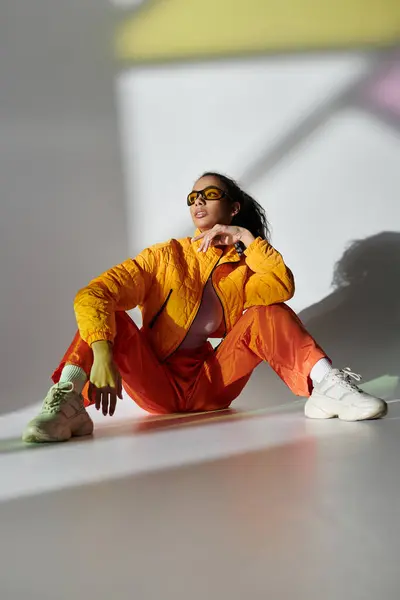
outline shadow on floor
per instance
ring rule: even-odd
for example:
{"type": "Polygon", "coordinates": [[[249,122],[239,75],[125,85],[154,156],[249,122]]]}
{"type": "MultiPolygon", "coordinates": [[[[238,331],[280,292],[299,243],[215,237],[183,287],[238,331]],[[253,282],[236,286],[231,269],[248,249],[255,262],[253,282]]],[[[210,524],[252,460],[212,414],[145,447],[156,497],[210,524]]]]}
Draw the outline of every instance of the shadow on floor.
{"type": "MultiPolygon", "coordinates": [[[[109,420],[101,424],[96,424],[94,436],[75,438],[67,443],[86,443],[95,439],[112,438],[120,436],[125,436],[143,434],[170,429],[180,429],[194,426],[213,425],[234,420],[241,421],[252,419],[261,416],[275,413],[280,414],[289,410],[297,410],[296,404],[292,403],[280,407],[279,411],[275,408],[267,407],[257,410],[239,410],[229,409],[204,413],[144,416],[138,419],[129,419],[124,422],[119,421],[114,424],[109,420]]],[[[25,444],[20,437],[0,439],[0,454],[22,452],[34,449],[47,449],[51,444],[25,444]]]]}
{"type": "Polygon", "coordinates": [[[163,430],[205,425],[212,425],[234,420],[237,421],[244,421],[264,415],[272,414],[294,409],[295,404],[293,402],[278,409],[265,406],[261,409],[244,411],[242,410],[228,409],[204,413],[197,413],[146,417],[126,423],[119,423],[114,426],[112,424],[95,428],[95,438],[109,437],[113,437],[117,435],[136,434],[143,434],[163,430]]]}

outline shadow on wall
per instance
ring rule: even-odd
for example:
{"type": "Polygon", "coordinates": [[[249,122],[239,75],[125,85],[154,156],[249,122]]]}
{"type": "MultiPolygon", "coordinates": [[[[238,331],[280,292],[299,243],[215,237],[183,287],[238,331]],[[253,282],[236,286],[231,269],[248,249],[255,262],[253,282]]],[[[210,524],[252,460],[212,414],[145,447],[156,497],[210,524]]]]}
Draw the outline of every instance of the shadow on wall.
{"type": "Polygon", "coordinates": [[[399,396],[400,389],[397,378],[397,389],[388,390],[388,377],[400,378],[400,232],[383,232],[371,237],[353,242],[335,266],[333,278],[334,291],[320,302],[309,307],[300,313],[301,318],[310,332],[318,341],[338,366],[350,366],[353,370],[362,374],[365,382],[375,381],[374,392],[389,397],[399,396]]]}
{"type": "MultiPolygon", "coordinates": [[[[303,310],[299,316],[309,331],[332,359],[335,366],[342,368],[348,366],[363,376],[363,386],[368,391],[388,399],[400,398],[400,232],[383,232],[371,237],[353,242],[336,264],[333,276],[334,291],[321,301],[303,310]]],[[[235,407],[261,407],[293,401],[294,397],[271,369],[262,363],[256,370],[235,407]]]]}

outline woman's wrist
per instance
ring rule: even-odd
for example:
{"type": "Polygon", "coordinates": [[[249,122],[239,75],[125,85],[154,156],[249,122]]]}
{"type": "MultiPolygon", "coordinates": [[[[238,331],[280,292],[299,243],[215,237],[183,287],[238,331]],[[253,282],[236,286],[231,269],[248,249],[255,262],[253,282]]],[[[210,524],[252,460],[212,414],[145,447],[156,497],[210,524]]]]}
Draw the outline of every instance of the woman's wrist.
{"type": "Polygon", "coordinates": [[[112,343],[106,340],[101,340],[93,343],[91,347],[95,358],[98,357],[108,357],[112,355],[112,343]]]}
{"type": "Polygon", "coordinates": [[[241,233],[240,242],[242,242],[246,248],[256,239],[249,230],[241,227],[240,228],[241,233]]]}

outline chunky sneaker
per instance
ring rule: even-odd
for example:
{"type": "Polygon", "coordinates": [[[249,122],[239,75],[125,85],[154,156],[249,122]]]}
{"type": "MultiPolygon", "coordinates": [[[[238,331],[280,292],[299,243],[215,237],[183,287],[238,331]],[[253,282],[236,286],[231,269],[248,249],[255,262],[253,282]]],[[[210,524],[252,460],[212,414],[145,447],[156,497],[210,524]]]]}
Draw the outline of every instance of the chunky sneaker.
{"type": "Polygon", "coordinates": [[[343,370],[332,369],[320,383],[315,383],[313,391],[305,406],[305,413],[306,417],[314,419],[327,419],[337,417],[342,420],[349,421],[357,421],[371,419],[376,419],[384,416],[387,412],[387,405],[385,401],[372,396],[362,391],[355,382],[361,382],[361,376],[347,368],[343,370]]]}
{"type": "Polygon", "coordinates": [[[75,392],[74,387],[72,383],[59,383],[51,387],[43,403],[40,414],[27,425],[22,437],[23,441],[30,443],[53,442],[59,442],[68,440],[73,436],[82,436],[91,435],[93,431],[93,423],[89,415],[84,408],[84,403],[82,395],[75,392]]]}

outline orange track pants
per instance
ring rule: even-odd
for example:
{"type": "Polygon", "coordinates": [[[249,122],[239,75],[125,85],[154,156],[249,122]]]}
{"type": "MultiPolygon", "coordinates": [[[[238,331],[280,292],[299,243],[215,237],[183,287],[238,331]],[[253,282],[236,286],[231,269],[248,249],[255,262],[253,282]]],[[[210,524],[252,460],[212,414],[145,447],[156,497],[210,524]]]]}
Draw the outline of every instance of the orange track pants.
{"type": "MultiPolygon", "coordinates": [[[[255,367],[262,361],[267,361],[286,384],[297,396],[309,396],[311,391],[310,371],[317,361],[326,355],[309,334],[293,311],[283,303],[269,306],[256,306],[247,310],[215,351],[209,342],[195,350],[178,350],[163,362],[158,360],[142,332],[137,327],[127,313],[116,312],[117,332],[113,348],[114,361],[121,375],[126,392],[142,408],[149,412],[160,414],[205,411],[227,408],[242,391],[255,367]]],[[[59,366],[52,376],[54,383],[58,382],[65,363],[80,366],[89,376],[93,361],[93,352],[77,333],[59,366]]],[[[90,404],[85,386],[84,394],[86,406],[90,404]]]]}

